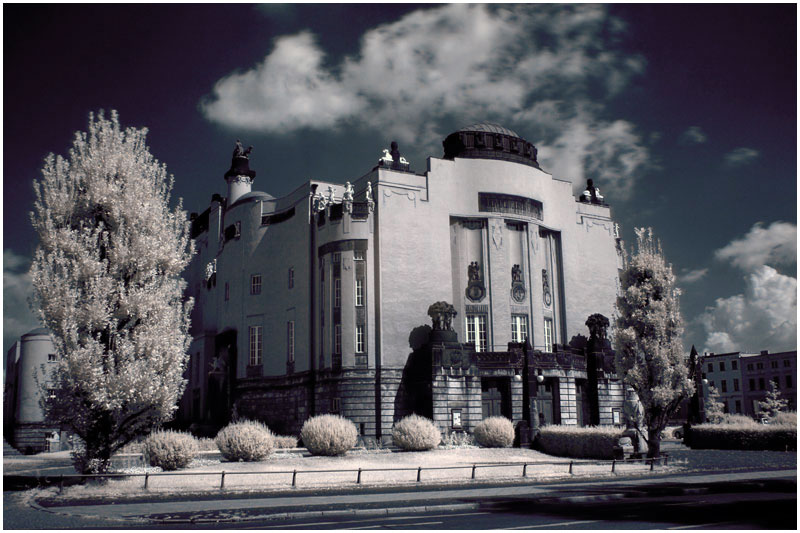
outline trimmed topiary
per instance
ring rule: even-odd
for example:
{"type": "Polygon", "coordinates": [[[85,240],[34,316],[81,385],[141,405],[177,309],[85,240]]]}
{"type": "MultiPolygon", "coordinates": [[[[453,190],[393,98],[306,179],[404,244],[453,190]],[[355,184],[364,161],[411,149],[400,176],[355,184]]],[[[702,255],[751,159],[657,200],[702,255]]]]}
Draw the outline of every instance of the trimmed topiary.
{"type": "Polygon", "coordinates": [[[392,438],[395,445],[406,451],[420,451],[433,449],[438,446],[441,441],[441,434],[439,430],[430,419],[413,414],[400,420],[394,427],[392,431],[392,438]]]}
{"type": "Polygon", "coordinates": [[[270,454],[273,448],[273,434],[263,423],[252,421],[240,421],[227,426],[218,433],[215,439],[216,444],[223,457],[229,461],[244,461],[249,462],[262,460],[270,454]]]}
{"type": "Polygon", "coordinates": [[[186,468],[196,456],[199,450],[196,439],[191,434],[168,430],[161,430],[150,434],[143,443],[143,452],[148,459],[150,466],[160,467],[165,471],[169,471],[186,468]]]}
{"type": "Polygon", "coordinates": [[[620,439],[629,438],[633,443],[637,436],[635,431],[631,432],[612,426],[585,427],[553,425],[548,425],[540,428],[539,434],[534,443],[536,449],[550,455],[575,458],[614,459],[614,450],[619,444],[620,439]]]}
{"type": "Polygon", "coordinates": [[[509,447],[513,444],[514,438],[514,428],[512,422],[508,419],[504,417],[491,417],[481,421],[476,427],[474,431],[474,436],[477,443],[484,447],[509,447]]]}
{"type": "Polygon", "coordinates": [[[335,415],[320,415],[308,419],[304,424],[301,431],[301,438],[304,445],[312,455],[321,455],[330,456],[343,455],[356,444],[358,436],[356,426],[348,419],[335,415]]]}

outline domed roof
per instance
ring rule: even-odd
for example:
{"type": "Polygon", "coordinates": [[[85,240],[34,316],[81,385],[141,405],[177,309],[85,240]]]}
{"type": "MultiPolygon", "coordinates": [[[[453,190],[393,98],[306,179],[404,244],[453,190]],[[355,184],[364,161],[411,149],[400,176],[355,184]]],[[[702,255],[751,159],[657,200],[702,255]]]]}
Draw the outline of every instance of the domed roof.
{"type": "Polygon", "coordinates": [[[33,330],[21,336],[24,337],[46,335],[50,335],[50,330],[46,328],[42,327],[33,330]]]}
{"type": "Polygon", "coordinates": [[[461,128],[457,131],[466,132],[480,132],[504,134],[513,137],[521,137],[515,132],[498,124],[488,123],[477,123],[472,125],[461,128]]]}
{"type": "Polygon", "coordinates": [[[267,193],[260,191],[252,191],[245,194],[236,199],[236,201],[229,208],[237,205],[251,201],[264,200],[274,200],[275,198],[271,195],[267,193]]]}

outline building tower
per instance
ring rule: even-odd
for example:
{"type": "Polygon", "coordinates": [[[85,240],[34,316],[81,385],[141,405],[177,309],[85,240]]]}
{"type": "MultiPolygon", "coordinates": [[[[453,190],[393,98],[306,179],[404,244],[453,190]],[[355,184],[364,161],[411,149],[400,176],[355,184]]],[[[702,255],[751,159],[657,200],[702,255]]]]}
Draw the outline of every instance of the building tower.
{"type": "Polygon", "coordinates": [[[237,139],[232,159],[231,168],[225,173],[224,177],[228,185],[228,205],[232,205],[241,197],[246,194],[251,192],[252,184],[255,178],[256,172],[249,169],[249,155],[252,150],[252,145],[247,150],[243,150],[241,142],[237,139]]]}

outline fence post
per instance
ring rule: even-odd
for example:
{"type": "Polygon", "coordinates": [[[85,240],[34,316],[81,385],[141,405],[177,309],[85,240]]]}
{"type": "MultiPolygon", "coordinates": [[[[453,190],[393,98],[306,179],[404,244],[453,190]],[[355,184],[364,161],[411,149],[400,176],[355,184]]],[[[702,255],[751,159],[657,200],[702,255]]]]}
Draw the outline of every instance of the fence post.
{"type": "Polygon", "coordinates": [[[148,488],[149,473],[147,471],[145,474],[145,478],[144,489],[147,490],[148,488]]]}
{"type": "Polygon", "coordinates": [[[656,459],[652,458],[650,460],[650,470],[653,471],[654,469],[655,460],[656,459]]]}
{"type": "Polygon", "coordinates": [[[476,469],[476,466],[477,465],[473,464],[471,477],[474,481],[475,477],[476,469]]]}
{"type": "Polygon", "coordinates": [[[569,474],[573,474],[573,461],[570,461],[569,468],[569,474]]]}
{"type": "Polygon", "coordinates": [[[360,484],[361,482],[361,475],[362,469],[360,468],[358,469],[357,484],[360,484]]]}
{"type": "Polygon", "coordinates": [[[63,490],[64,476],[63,473],[60,477],[59,486],[59,492],[60,494],[63,490]]]}
{"type": "Polygon", "coordinates": [[[417,478],[417,479],[418,484],[421,480],[421,476],[422,466],[418,467],[417,478]]]}
{"type": "Polygon", "coordinates": [[[296,487],[296,479],[297,471],[296,468],[293,472],[292,481],[292,487],[296,487]]]}
{"type": "Polygon", "coordinates": [[[527,472],[526,474],[527,468],[527,463],[524,463],[522,476],[525,477],[527,476],[527,472]]]}
{"type": "Polygon", "coordinates": [[[224,489],[225,471],[222,471],[221,473],[221,477],[220,490],[222,490],[224,489]]]}
{"type": "Polygon", "coordinates": [[[614,460],[612,460],[612,467],[611,472],[614,473],[615,471],[615,465],[616,461],[614,460]]]}

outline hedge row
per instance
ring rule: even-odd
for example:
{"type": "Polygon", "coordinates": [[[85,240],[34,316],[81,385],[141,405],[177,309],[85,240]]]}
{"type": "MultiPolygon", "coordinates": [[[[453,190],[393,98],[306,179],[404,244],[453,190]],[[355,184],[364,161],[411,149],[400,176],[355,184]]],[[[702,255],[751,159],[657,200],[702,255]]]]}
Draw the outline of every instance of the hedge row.
{"type": "Polygon", "coordinates": [[[787,425],[755,425],[751,427],[745,427],[710,424],[701,424],[691,428],[686,440],[692,449],[758,450],[769,450],[780,451],[797,449],[797,428],[787,425]]]}
{"type": "Polygon", "coordinates": [[[602,459],[614,459],[614,448],[618,445],[619,439],[623,437],[624,429],[613,427],[593,427],[559,426],[550,425],[541,427],[534,444],[535,448],[547,454],[557,456],[579,458],[602,459]]]}

